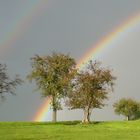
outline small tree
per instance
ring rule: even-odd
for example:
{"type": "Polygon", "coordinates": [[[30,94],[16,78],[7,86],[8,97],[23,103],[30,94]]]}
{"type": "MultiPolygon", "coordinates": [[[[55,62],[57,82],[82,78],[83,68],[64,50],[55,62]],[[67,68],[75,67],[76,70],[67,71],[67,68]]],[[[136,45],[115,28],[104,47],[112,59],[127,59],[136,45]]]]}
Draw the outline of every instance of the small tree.
{"type": "Polygon", "coordinates": [[[101,67],[99,62],[95,61],[96,62],[90,61],[84,71],[78,71],[76,78],[73,80],[72,84],[73,90],[68,94],[68,98],[66,102],[66,104],[71,108],[69,109],[74,109],[79,108],[84,110],[84,117],[83,122],[84,122],[88,123],[90,120],[90,116],[93,109],[94,108],[102,108],[105,104],[102,102],[106,99],[108,99],[107,94],[108,96],[109,91],[113,90],[114,80],[116,79],[112,74],[110,70],[105,68],[101,67]]]}
{"type": "Polygon", "coordinates": [[[129,120],[134,118],[137,117],[137,116],[140,111],[140,103],[139,103],[134,100],[130,98],[123,98],[121,99],[115,103],[114,104],[113,106],[115,110],[114,110],[116,114],[120,115],[124,115],[126,118],[126,120],[129,120]]]}
{"type": "Polygon", "coordinates": [[[51,104],[53,112],[53,122],[56,122],[57,110],[61,109],[61,104],[60,102],[62,98],[66,95],[69,88],[69,82],[73,76],[75,72],[74,73],[75,65],[75,60],[68,55],[54,53],[51,55],[42,57],[37,55],[31,59],[32,61],[31,66],[32,64],[32,72],[28,75],[28,79],[31,80],[35,80],[38,87],[38,89],[40,89],[43,96],[51,98],[51,104]]]}
{"type": "Polygon", "coordinates": [[[7,66],[4,64],[0,64],[0,98],[4,98],[6,93],[16,94],[15,93],[15,89],[17,85],[21,84],[22,81],[17,75],[15,79],[12,79],[8,76],[7,71],[7,66]]]}

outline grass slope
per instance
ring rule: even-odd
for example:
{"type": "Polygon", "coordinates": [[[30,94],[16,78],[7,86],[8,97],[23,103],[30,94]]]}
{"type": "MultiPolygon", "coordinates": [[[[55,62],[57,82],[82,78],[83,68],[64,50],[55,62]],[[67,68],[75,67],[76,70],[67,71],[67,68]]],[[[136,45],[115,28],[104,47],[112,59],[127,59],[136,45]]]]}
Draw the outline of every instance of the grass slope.
{"type": "Polygon", "coordinates": [[[19,122],[1,122],[0,125],[0,140],[140,140],[140,121],[132,121],[128,122],[100,122],[94,123],[87,125],[80,124],[79,122],[62,122],[54,124],[52,123],[39,123],[19,122]]]}

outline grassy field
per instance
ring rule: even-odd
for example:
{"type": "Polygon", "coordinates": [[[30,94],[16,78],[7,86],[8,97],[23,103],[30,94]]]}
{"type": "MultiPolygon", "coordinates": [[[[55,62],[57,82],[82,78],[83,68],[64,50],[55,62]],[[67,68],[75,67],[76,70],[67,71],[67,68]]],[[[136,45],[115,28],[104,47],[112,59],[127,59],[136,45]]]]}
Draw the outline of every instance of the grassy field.
{"type": "Polygon", "coordinates": [[[131,121],[129,122],[98,122],[87,125],[80,124],[79,122],[61,122],[56,124],[50,123],[39,123],[19,122],[1,122],[0,125],[0,140],[140,140],[140,121],[131,121]]]}

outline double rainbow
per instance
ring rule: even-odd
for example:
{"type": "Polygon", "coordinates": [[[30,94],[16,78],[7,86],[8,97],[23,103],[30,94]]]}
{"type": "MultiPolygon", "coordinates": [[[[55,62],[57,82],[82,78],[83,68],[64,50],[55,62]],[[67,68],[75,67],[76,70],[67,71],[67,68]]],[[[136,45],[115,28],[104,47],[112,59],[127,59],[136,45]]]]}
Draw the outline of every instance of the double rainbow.
{"type": "MultiPolygon", "coordinates": [[[[120,39],[122,39],[125,34],[127,34],[133,30],[139,25],[140,25],[140,14],[135,14],[137,15],[132,16],[125,21],[117,27],[111,32],[101,39],[88,50],[87,51],[84,56],[81,57],[77,64],[77,68],[83,69],[86,64],[89,60],[96,59],[97,56],[104,52],[105,49],[110,49],[108,48],[113,47],[113,43],[120,39]]],[[[9,47],[14,45],[17,40],[21,38],[25,31],[27,31],[29,27],[34,20],[34,19],[36,20],[39,15],[42,14],[46,7],[47,0],[40,0],[38,1],[36,0],[33,5],[33,7],[20,19],[16,21],[18,21],[12,28],[5,37],[5,39],[3,39],[3,42],[0,42],[1,44],[1,49],[0,47],[1,52],[4,50],[9,48],[9,47]]],[[[46,121],[47,116],[50,114],[50,103],[51,101],[48,97],[41,106],[40,108],[33,119],[33,121],[46,121]]]]}

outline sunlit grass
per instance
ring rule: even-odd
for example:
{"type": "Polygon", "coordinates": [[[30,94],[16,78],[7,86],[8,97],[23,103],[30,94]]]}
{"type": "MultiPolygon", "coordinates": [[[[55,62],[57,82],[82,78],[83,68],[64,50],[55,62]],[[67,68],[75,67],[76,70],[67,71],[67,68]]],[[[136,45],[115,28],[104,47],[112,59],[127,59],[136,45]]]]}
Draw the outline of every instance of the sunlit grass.
{"type": "Polygon", "coordinates": [[[0,125],[0,140],[140,140],[140,121],[120,122],[100,122],[92,123],[87,125],[81,124],[77,121],[73,121],[75,122],[59,122],[55,124],[56,123],[40,123],[20,122],[1,122],[0,125]]]}

